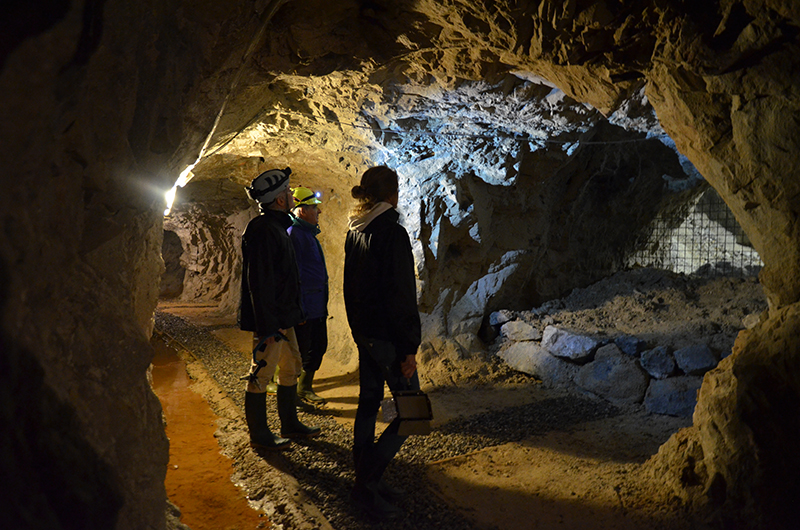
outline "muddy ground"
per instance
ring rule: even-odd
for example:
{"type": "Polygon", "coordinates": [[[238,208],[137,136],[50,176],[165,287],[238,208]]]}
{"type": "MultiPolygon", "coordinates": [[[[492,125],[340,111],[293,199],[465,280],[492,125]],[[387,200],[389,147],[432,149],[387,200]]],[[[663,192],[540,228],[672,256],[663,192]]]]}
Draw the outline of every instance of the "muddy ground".
{"type": "MultiPolygon", "coordinates": [[[[252,507],[264,512],[275,528],[392,528],[607,529],[683,529],[703,527],[642,466],[674,432],[692,423],[690,419],[648,414],[642,407],[618,408],[585,393],[547,387],[532,377],[509,370],[492,352],[502,347],[502,338],[487,347],[483,370],[474,370],[474,360],[465,368],[453,367],[448,377],[458,383],[450,386],[427,386],[435,413],[434,432],[428,437],[411,437],[387,472],[387,479],[407,492],[408,515],[391,526],[368,520],[349,505],[348,494],[352,479],[349,450],[357,392],[357,372],[327,361],[317,376],[317,392],[329,401],[318,413],[300,415],[304,422],[322,425],[326,434],[313,441],[298,443],[287,455],[258,454],[249,448],[241,409],[238,372],[246,369],[250,336],[237,330],[229,318],[215,313],[214,307],[163,304],[156,328],[184,356],[194,389],[206,398],[219,417],[216,436],[222,452],[233,460],[233,480],[249,498],[252,507]]],[[[724,351],[738,332],[766,306],[757,280],[733,278],[695,279],[649,270],[619,274],[549,305],[548,313],[556,323],[568,323],[572,329],[633,334],[680,345],[704,340],[724,351]]],[[[447,369],[437,364],[432,371],[447,369]]]]}

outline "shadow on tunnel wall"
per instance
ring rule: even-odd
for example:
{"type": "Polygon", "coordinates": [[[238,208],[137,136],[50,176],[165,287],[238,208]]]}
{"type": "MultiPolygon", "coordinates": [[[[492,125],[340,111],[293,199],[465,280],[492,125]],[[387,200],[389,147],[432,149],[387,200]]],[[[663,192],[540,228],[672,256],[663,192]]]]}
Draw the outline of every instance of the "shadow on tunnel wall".
{"type": "MultiPolygon", "coordinates": [[[[21,348],[8,338],[4,329],[0,334],[0,372],[2,379],[0,386],[0,463],[3,492],[0,496],[0,515],[5,529],[56,528],[84,530],[115,528],[123,501],[121,486],[110,467],[99,456],[86,440],[80,424],[73,411],[44,383],[44,371],[33,352],[21,348]]],[[[0,321],[5,322],[5,303],[8,293],[8,277],[5,263],[0,259],[0,321]]]]}
{"type": "Polygon", "coordinates": [[[181,240],[175,231],[168,230],[164,230],[164,234],[162,246],[162,256],[165,267],[165,271],[161,279],[161,283],[159,295],[159,299],[170,299],[178,297],[183,293],[184,281],[186,270],[181,262],[183,251],[181,240]]]}

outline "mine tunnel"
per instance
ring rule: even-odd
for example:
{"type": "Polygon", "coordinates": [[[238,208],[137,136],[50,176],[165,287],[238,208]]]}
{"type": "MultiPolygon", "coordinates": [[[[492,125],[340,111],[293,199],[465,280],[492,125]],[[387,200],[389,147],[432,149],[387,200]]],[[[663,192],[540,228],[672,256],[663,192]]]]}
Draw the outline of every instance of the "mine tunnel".
{"type": "Polygon", "coordinates": [[[243,226],[258,213],[243,188],[266,169],[292,167],[293,183],[322,193],[321,241],[330,269],[329,350],[325,362],[344,375],[358,369],[341,294],[343,247],[352,188],[370,166],[387,165],[400,175],[400,213],[412,242],[423,331],[419,372],[434,399],[474,394],[488,407],[437,425],[433,435],[414,439],[399,471],[419,499],[402,524],[415,528],[512,527],[511,522],[464,502],[499,491],[525,522],[547,528],[562,512],[658,526],[654,513],[667,513],[663,528],[792,528],[797,515],[800,418],[800,197],[797,155],[800,8],[778,0],[717,2],[703,8],[682,1],[650,1],[631,6],[614,2],[234,1],[221,4],[103,1],[14,6],[3,23],[0,76],[3,177],[0,285],[3,448],[4,518],[8,528],[178,528],[164,486],[170,455],[160,403],[150,384],[154,337],[166,337],[196,356],[195,376],[231,398],[233,413],[221,439],[239,468],[270,476],[269,468],[300,478],[296,497],[258,482],[245,485],[269,521],[289,527],[368,528],[346,508],[348,430],[331,416],[313,416],[330,432],[328,445],[302,445],[279,465],[248,452],[245,427],[236,419],[238,371],[214,367],[225,341],[206,347],[220,330],[235,330],[243,226]],[[637,447],[634,455],[581,452],[577,439],[608,436],[570,418],[579,413],[633,439],[657,421],[663,436],[637,447]],[[613,499],[605,506],[566,479],[591,475],[593,457],[613,460],[617,471],[639,479],[605,484],[613,499]],[[527,496],[537,479],[503,463],[549,460],[568,492],[548,506],[546,491],[527,496]],[[654,390],[676,389],[689,403],[672,409],[654,390]],[[650,498],[651,514],[638,520],[626,499],[650,498]],[[563,342],[596,341],[582,352],[556,355],[563,342]],[[195,310],[216,318],[211,326],[187,314],[195,310]],[[477,485],[466,478],[470,469],[483,469],[477,485]],[[531,400],[506,402],[514,392],[531,400]]]}

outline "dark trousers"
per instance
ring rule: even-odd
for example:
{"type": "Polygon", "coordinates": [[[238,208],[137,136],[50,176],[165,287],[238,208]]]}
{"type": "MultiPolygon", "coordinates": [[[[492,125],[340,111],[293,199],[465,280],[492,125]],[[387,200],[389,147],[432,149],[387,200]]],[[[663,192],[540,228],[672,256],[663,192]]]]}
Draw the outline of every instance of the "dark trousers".
{"type": "Polygon", "coordinates": [[[316,372],[320,368],[323,356],[326,352],[328,343],[327,328],[327,317],[320,317],[322,318],[310,319],[302,324],[295,326],[295,331],[302,359],[303,370],[306,372],[316,372]]]}
{"type": "Polygon", "coordinates": [[[396,359],[394,346],[390,342],[365,338],[358,336],[355,338],[359,353],[360,389],[354,428],[354,456],[357,472],[359,468],[359,460],[364,457],[369,459],[367,466],[379,478],[385,468],[399,450],[407,437],[398,435],[399,417],[392,421],[383,432],[377,441],[375,441],[377,414],[384,395],[384,381],[388,384],[390,390],[397,391],[406,389],[419,390],[419,380],[416,372],[409,381],[402,377],[400,370],[401,359],[396,359]]]}

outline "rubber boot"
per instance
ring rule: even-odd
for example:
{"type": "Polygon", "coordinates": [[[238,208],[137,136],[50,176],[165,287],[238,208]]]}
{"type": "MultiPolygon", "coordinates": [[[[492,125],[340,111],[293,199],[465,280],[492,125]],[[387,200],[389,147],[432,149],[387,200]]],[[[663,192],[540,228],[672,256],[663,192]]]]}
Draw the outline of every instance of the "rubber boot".
{"type": "Polygon", "coordinates": [[[295,399],[295,407],[298,412],[310,413],[314,413],[318,412],[318,408],[302,400],[298,395],[295,399]]]}
{"type": "MultiPolygon", "coordinates": [[[[399,504],[406,498],[406,492],[387,483],[383,477],[385,471],[388,466],[389,462],[383,462],[374,469],[373,475],[377,477],[377,491],[384,499],[394,504],[399,504]]],[[[354,469],[358,470],[360,458],[366,452],[373,451],[374,443],[365,448],[353,448],[354,469]]]]}
{"type": "Polygon", "coordinates": [[[395,504],[400,504],[405,499],[406,495],[404,491],[387,483],[383,477],[386,467],[388,467],[388,462],[383,465],[381,465],[377,471],[377,490],[380,495],[389,502],[395,504]]]}
{"type": "Polygon", "coordinates": [[[298,388],[297,392],[299,397],[306,402],[316,406],[320,406],[326,403],[326,400],[322,397],[316,394],[313,390],[313,382],[315,374],[315,371],[302,371],[298,381],[298,388]]]}
{"type": "Polygon", "coordinates": [[[297,385],[288,386],[282,385],[278,385],[277,390],[278,411],[281,424],[281,436],[288,438],[310,438],[319,435],[322,430],[318,427],[309,427],[301,423],[297,416],[296,402],[297,400],[297,385]]]}
{"type": "Polygon", "coordinates": [[[266,405],[266,393],[258,393],[246,392],[245,399],[245,411],[246,419],[250,435],[250,443],[252,447],[272,451],[280,451],[288,448],[291,440],[277,436],[271,432],[267,424],[266,405]]]}
{"type": "Polygon", "coordinates": [[[354,458],[356,462],[356,478],[354,487],[351,493],[351,500],[353,504],[375,519],[386,521],[396,518],[401,514],[402,510],[391,501],[385,497],[381,490],[381,475],[387,464],[379,463],[371,447],[358,452],[354,452],[354,458]]]}

